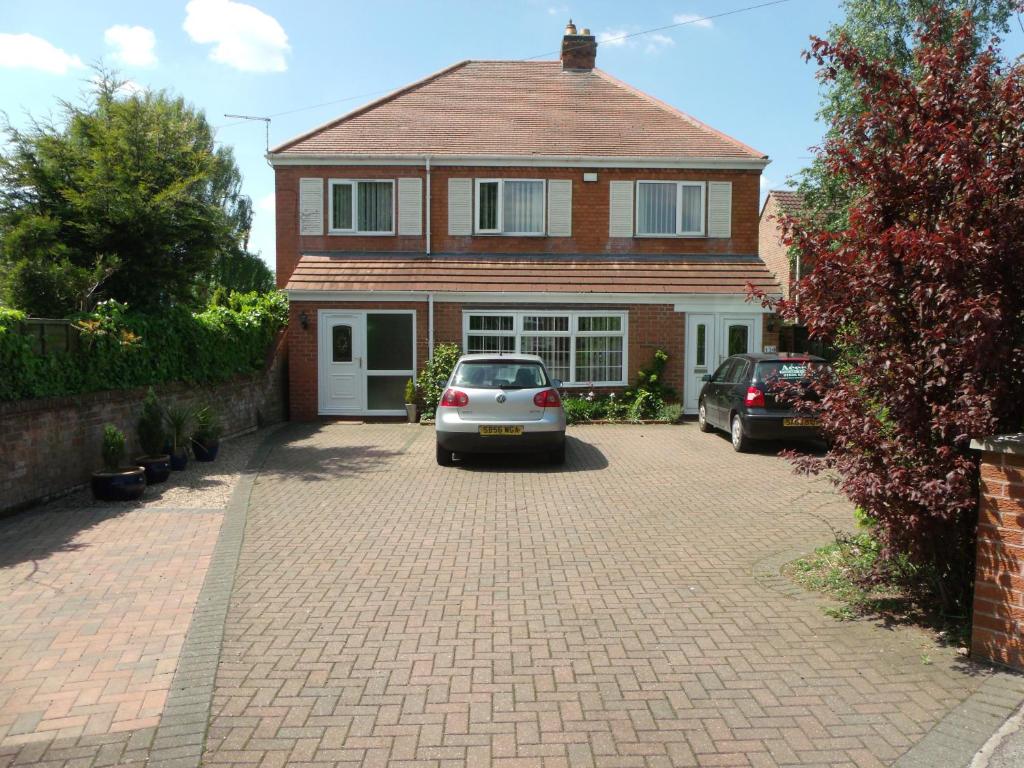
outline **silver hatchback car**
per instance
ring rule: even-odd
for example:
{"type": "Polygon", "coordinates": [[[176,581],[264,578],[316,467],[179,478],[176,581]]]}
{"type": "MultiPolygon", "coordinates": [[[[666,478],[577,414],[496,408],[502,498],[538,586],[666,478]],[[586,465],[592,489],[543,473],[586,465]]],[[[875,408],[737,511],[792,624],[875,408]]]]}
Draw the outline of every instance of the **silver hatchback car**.
{"type": "Polygon", "coordinates": [[[558,389],[561,383],[551,378],[541,358],[535,355],[484,353],[463,355],[457,363],[437,408],[435,422],[437,463],[443,466],[452,466],[454,453],[546,452],[552,464],[564,464],[566,419],[558,389]]]}

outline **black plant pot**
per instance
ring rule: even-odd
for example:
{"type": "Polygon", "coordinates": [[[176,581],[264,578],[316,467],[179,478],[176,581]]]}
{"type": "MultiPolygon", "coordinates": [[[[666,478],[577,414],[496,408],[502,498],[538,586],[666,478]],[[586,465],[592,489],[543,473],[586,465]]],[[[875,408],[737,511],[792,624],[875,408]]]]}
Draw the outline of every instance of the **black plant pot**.
{"type": "Polygon", "coordinates": [[[193,440],[193,453],[197,461],[204,462],[212,462],[216,457],[219,450],[219,440],[193,440]]]}
{"type": "Polygon", "coordinates": [[[186,467],[188,463],[188,454],[186,448],[182,447],[178,452],[172,452],[170,455],[170,464],[172,471],[183,471],[186,467]]]}
{"type": "Polygon", "coordinates": [[[137,467],[125,467],[115,471],[107,471],[93,472],[91,480],[91,490],[95,499],[101,501],[129,501],[138,499],[142,496],[147,485],[144,467],[137,467]]]}
{"type": "Polygon", "coordinates": [[[149,485],[165,482],[171,474],[171,460],[169,455],[156,455],[154,456],[143,456],[133,459],[137,464],[144,468],[147,482],[149,485]]]}

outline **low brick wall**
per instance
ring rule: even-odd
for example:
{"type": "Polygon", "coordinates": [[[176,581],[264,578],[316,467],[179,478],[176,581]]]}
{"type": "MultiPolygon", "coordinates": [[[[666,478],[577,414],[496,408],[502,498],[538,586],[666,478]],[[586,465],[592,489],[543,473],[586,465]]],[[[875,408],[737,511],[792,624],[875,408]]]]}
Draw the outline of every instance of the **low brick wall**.
{"type": "Polygon", "coordinates": [[[1024,671],[1024,433],[973,441],[972,447],[982,452],[976,572],[973,613],[972,654],[977,658],[1009,666],[1024,671]]]}
{"type": "MultiPolygon", "coordinates": [[[[0,403],[0,513],[56,496],[88,482],[91,473],[102,465],[100,450],[103,427],[110,422],[126,434],[128,457],[139,454],[136,425],[147,388],[107,391],[74,396],[0,403]]],[[[287,419],[287,348],[281,335],[270,352],[264,371],[211,387],[172,384],[154,387],[164,406],[175,404],[193,409],[207,403],[217,410],[223,424],[225,436],[242,433],[263,425],[287,419]]]]}

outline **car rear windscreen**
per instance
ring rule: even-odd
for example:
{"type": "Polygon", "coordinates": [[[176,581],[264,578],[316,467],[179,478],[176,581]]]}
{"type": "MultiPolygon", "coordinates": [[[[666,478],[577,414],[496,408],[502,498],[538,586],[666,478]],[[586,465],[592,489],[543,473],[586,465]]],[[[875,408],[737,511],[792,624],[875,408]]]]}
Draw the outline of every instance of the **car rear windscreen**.
{"type": "Polygon", "coordinates": [[[774,361],[765,361],[757,363],[756,380],[764,382],[773,380],[790,381],[801,381],[810,377],[816,371],[820,369],[821,364],[815,361],[799,360],[778,360],[774,361]]]}
{"type": "Polygon", "coordinates": [[[453,380],[453,386],[489,389],[516,389],[545,387],[549,385],[543,367],[538,363],[526,361],[471,361],[462,363],[456,371],[453,380]]]}

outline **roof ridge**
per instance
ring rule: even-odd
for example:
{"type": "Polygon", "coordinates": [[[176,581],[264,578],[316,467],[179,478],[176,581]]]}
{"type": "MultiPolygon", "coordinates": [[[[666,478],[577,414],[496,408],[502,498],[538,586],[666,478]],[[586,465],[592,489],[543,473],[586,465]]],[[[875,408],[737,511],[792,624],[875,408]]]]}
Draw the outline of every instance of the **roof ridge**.
{"type": "Polygon", "coordinates": [[[685,120],[699,128],[709,132],[722,139],[727,141],[758,158],[767,158],[768,155],[715,128],[671,105],[622,81],[599,68],[595,67],[592,71],[610,83],[617,86],[638,97],[643,99],[669,113],[685,120]]]}
{"type": "Polygon", "coordinates": [[[438,79],[473,62],[467,59],[457,62],[363,105],[353,110],[291,138],[269,150],[270,153],[281,152],[309,137],[356,117],[438,79]]]}

